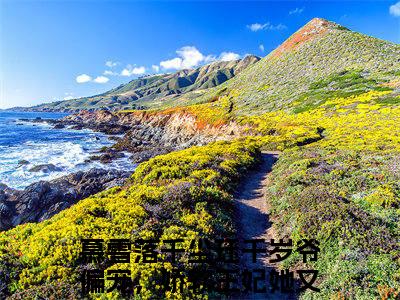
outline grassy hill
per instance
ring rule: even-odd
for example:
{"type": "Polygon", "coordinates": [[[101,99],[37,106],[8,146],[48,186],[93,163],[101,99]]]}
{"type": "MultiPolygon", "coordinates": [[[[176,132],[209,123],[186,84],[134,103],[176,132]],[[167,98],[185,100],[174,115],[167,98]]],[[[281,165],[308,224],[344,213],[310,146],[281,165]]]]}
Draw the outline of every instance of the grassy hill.
{"type": "MultiPolygon", "coordinates": [[[[234,104],[234,111],[238,114],[258,114],[268,111],[281,109],[297,111],[301,111],[320,105],[330,97],[341,96],[377,89],[386,85],[397,84],[400,73],[400,46],[392,43],[349,30],[338,24],[321,19],[315,18],[288,38],[285,42],[258,63],[251,66],[234,78],[215,88],[206,91],[201,95],[191,93],[182,96],[176,101],[181,105],[188,103],[203,103],[222,93],[227,94],[231,91],[236,91],[235,96],[232,100],[234,104]]],[[[177,105],[170,101],[168,105],[177,105]]]]}

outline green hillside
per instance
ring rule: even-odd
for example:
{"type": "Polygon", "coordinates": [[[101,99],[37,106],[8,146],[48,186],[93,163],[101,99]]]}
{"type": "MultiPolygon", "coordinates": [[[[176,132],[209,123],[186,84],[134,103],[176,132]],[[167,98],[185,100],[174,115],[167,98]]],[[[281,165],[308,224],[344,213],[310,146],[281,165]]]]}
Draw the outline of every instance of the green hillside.
{"type": "Polygon", "coordinates": [[[240,114],[257,114],[278,109],[305,110],[312,106],[318,106],[331,97],[364,92],[370,90],[377,89],[383,83],[388,83],[400,76],[400,46],[392,43],[349,30],[335,23],[321,19],[315,18],[291,36],[281,45],[258,63],[250,67],[240,74],[222,85],[208,91],[200,96],[193,94],[183,95],[179,100],[179,104],[206,102],[223,91],[228,94],[231,90],[236,90],[234,111],[240,114]]]}

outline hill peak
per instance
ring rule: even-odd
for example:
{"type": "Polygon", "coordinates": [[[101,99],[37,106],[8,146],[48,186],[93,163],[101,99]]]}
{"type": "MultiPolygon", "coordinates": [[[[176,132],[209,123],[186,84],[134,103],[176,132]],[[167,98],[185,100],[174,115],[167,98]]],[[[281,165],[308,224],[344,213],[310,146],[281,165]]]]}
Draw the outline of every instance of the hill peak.
{"type": "Polygon", "coordinates": [[[321,18],[314,18],[311,20],[297,31],[291,36],[274,51],[273,56],[280,56],[282,53],[293,50],[303,44],[303,43],[314,39],[315,37],[323,35],[333,30],[348,30],[348,29],[334,22],[321,18]]]}
{"type": "Polygon", "coordinates": [[[299,30],[300,31],[303,29],[307,28],[308,29],[320,30],[324,28],[329,29],[345,29],[345,28],[337,23],[321,18],[320,18],[317,17],[312,19],[299,30]]]}

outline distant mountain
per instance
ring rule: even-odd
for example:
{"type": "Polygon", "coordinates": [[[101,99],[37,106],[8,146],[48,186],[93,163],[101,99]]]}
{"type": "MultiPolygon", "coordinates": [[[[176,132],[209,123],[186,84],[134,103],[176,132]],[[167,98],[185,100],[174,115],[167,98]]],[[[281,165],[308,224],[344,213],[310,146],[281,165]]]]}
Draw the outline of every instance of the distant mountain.
{"type": "Polygon", "coordinates": [[[276,49],[258,63],[251,66],[234,78],[215,88],[210,89],[201,94],[191,93],[186,94],[184,101],[180,101],[179,105],[207,102],[219,95],[235,90],[234,96],[231,100],[234,104],[233,113],[240,114],[258,114],[263,112],[281,109],[296,111],[304,111],[319,105],[329,98],[342,95],[355,94],[374,89],[384,89],[390,87],[400,88],[400,45],[352,31],[338,24],[319,18],[314,18],[290,37],[276,49]]]}
{"type": "Polygon", "coordinates": [[[61,101],[43,104],[29,108],[26,110],[47,111],[74,111],[84,109],[92,110],[101,109],[109,109],[114,110],[147,107],[148,101],[152,107],[158,102],[162,102],[166,99],[170,99],[186,93],[215,87],[223,83],[238,74],[249,66],[254,64],[260,60],[258,56],[249,55],[242,59],[231,61],[218,61],[193,69],[189,69],[181,70],[175,73],[152,75],[132,80],[128,84],[123,84],[105,93],[89,97],[85,97],[77,99],[61,101]]]}

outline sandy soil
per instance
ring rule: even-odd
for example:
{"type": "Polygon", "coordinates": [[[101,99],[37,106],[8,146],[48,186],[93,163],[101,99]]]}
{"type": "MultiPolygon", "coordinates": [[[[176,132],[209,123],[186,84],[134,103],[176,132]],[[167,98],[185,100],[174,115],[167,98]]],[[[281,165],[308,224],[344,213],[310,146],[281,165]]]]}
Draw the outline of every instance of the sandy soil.
{"type": "MultiPolygon", "coordinates": [[[[235,195],[236,217],[237,225],[239,230],[238,237],[240,241],[252,239],[264,239],[268,242],[273,238],[278,239],[280,238],[274,235],[269,217],[269,209],[268,200],[265,191],[271,169],[279,154],[275,152],[264,152],[259,166],[253,171],[246,175],[245,179],[238,188],[235,195]]],[[[284,294],[276,291],[273,293],[269,292],[268,275],[271,270],[276,268],[276,264],[271,264],[266,256],[261,254],[257,255],[257,262],[253,263],[250,254],[245,253],[241,255],[240,266],[242,270],[247,269],[251,270],[258,269],[266,269],[266,280],[267,292],[262,294],[241,294],[233,297],[233,299],[297,299],[296,295],[288,294],[284,294]]],[[[250,244],[240,244],[240,247],[251,248],[250,244]]]]}

